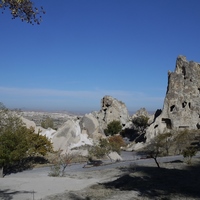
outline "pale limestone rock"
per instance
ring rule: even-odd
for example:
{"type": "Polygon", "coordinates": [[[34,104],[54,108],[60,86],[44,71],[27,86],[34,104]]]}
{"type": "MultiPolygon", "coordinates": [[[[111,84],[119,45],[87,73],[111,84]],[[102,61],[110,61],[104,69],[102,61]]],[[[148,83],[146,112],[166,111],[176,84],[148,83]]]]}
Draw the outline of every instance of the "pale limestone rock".
{"type": "Polygon", "coordinates": [[[113,152],[109,153],[108,157],[109,155],[109,159],[111,159],[113,161],[122,161],[123,160],[121,156],[116,152],[113,152]]]}
{"type": "Polygon", "coordinates": [[[80,121],[71,119],[66,122],[65,122],[63,126],[59,128],[52,139],[54,149],[56,150],[60,149],[64,150],[69,149],[76,147],[78,147],[86,144],[91,145],[92,145],[92,141],[89,139],[87,134],[83,134],[81,133],[81,129],[79,123],[79,122],[80,121]]]}
{"type": "Polygon", "coordinates": [[[52,141],[52,139],[56,133],[56,130],[55,130],[51,128],[45,129],[41,127],[36,127],[36,131],[37,129],[40,133],[40,135],[46,136],[48,139],[52,141]]]}
{"type": "Polygon", "coordinates": [[[148,123],[149,124],[153,123],[154,117],[154,115],[150,115],[146,109],[145,108],[141,108],[134,114],[133,114],[131,118],[133,119],[137,117],[144,116],[149,118],[148,123]]]}
{"type": "Polygon", "coordinates": [[[147,130],[146,136],[147,138],[147,142],[156,135],[173,130],[178,130],[186,128],[189,129],[200,129],[200,119],[200,64],[192,61],[188,62],[185,56],[178,56],[176,63],[176,67],[174,72],[168,72],[168,85],[165,99],[162,112],[155,120],[147,130]]]}
{"type": "Polygon", "coordinates": [[[146,144],[142,142],[137,142],[139,143],[132,142],[134,143],[130,143],[126,148],[126,151],[134,151],[132,150],[136,151],[141,149],[145,147],[146,144]]]}
{"type": "Polygon", "coordinates": [[[82,133],[85,133],[86,134],[95,141],[99,140],[99,138],[105,137],[105,134],[103,132],[97,119],[92,113],[88,113],[90,114],[85,114],[85,116],[83,116],[79,123],[81,128],[82,133]]]}
{"type": "Polygon", "coordinates": [[[150,116],[146,109],[145,108],[141,108],[131,117],[133,118],[141,116],[144,116],[149,118],[150,116]]]}
{"type": "Polygon", "coordinates": [[[101,101],[101,110],[97,113],[96,114],[97,120],[98,118],[99,123],[103,130],[107,127],[108,124],[114,120],[120,121],[123,127],[127,126],[126,125],[130,120],[129,114],[126,106],[123,102],[119,101],[116,99],[110,96],[104,96],[102,100],[101,101]]]}
{"type": "Polygon", "coordinates": [[[24,123],[27,128],[31,128],[31,127],[35,129],[36,129],[36,125],[35,122],[34,122],[23,117],[21,117],[22,122],[24,123]]]}
{"type": "Polygon", "coordinates": [[[35,132],[35,133],[39,133],[41,135],[45,136],[49,139],[51,140],[54,136],[54,135],[56,132],[56,130],[50,128],[46,129],[44,129],[44,128],[40,126],[36,126],[35,122],[30,120],[23,117],[21,117],[21,118],[23,122],[27,128],[32,128],[30,127],[34,128],[35,132]]]}

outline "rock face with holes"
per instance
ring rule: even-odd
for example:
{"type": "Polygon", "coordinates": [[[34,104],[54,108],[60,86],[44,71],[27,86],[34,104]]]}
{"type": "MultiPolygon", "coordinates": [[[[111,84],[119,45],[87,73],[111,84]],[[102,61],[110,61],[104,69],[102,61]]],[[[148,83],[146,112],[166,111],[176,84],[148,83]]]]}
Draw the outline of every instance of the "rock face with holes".
{"type": "Polygon", "coordinates": [[[129,114],[126,106],[123,102],[119,101],[116,99],[110,96],[104,96],[101,101],[101,110],[97,113],[95,113],[95,115],[99,122],[100,126],[102,129],[103,131],[107,126],[108,124],[114,120],[120,121],[123,127],[126,127],[130,120],[129,114]]]}
{"type": "Polygon", "coordinates": [[[154,121],[148,129],[146,134],[147,138],[147,141],[154,137],[155,135],[171,130],[176,130],[185,128],[190,129],[196,129],[200,128],[200,63],[196,63],[192,61],[187,61],[185,56],[178,56],[176,63],[176,67],[174,72],[168,72],[168,85],[165,99],[163,109],[161,113],[154,121]]]}

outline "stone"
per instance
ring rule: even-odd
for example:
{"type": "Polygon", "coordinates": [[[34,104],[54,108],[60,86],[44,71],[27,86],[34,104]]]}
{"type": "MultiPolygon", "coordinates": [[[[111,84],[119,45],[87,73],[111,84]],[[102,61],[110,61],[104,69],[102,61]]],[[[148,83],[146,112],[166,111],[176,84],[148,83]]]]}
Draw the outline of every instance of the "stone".
{"type": "Polygon", "coordinates": [[[69,119],[68,121],[64,123],[62,127],[59,128],[52,139],[54,149],[57,150],[61,149],[64,151],[68,149],[73,149],[71,148],[79,147],[85,145],[92,145],[92,141],[89,139],[87,134],[83,134],[81,131],[80,125],[79,124],[79,120],[77,120],[69,119]]]}
{"type": "Polygon", "coordinates": [[[141,108],[134,114],[133,114],[131,118],[133,119],[137,117],[144,116],[149,118],[148,123],[149,124],[151,124],[153,122],[154,116],[155,115],[150,115],[146,109],[145,108],[141,108]]]}
{"type": "Polygon", "coordinates": [[[27,128],[31,128],[31,127],[35,129],[36,131],[36,126],[35,122],[25,118],[21,116],[21,119],[23,123],[24,123],[27,128]]]}
{"type": "Polygon", "coordinates": [[[50,140],[52,141],[52,139],[56,133],[56,130],[55,130],[51,128],[45,129],[41,127],[36,127],[36,130],[38,130],[40,134],[41,135],[45,136],[50,140]]]}
{"type": "Polygon", "coordinates": [[[168,72],[168,83],[166,95],[162,111],[154,120],[154,121],[147,130],[146,136],[148,141],[157,135],[166,132],[173,130],[181,130],[186,128],[190,130],[193,129],[200,129],[200,119],[200,64],[192,61],[187,61],[185,56],[178,56],[176,63],[175,72],[168,72]]]}
{"type": "MultiPolygon", "coordinates": [[[[107,128],[108,123],[112,122],[113,120],[117,120],[121,122],[123,128],[131,127],[132,123],[127,109],[124,103],[110,96],[104,96],[101,102],[101,109],[99,112],[97,111],[77,117],[75,116],[69,116],[63,124],[56,131],[52,129],[45,129],[40,126],[40,122],[43,118],[45,116],[44,113],[36,113],[36,118],[33,112],[23,114],[32,119],[38,118],[38,124],[25,118],[22,119],[28,128],[32,126],[35,130],[35,132],[41,131],[40,134],[46,136],[51,140],[53,144],[54,150],[63,150],[64,153],[67,150],[86,145],[90,145],[97,144],[100,138],[104,138],[106,137],[104,133],[105,128],[107,128]]],[[[49,113],[50,116],[58,117],[61,118],[62,116],[57,114],[55,115],[49,113]]]]}
{"type": "Polygon", "coordinates": [[[129,114],[126,106],[122,101],[118,101],[117,99],[110,96],[104,96],[102,100],[101,101],[101,109],[97,114],[96,112],[96,117],[98,120],[100,125],[103,130],[106,129],[108,124],[114,120],[120,121],[123,127],[127,126],[126,125],[130,120],[129,114]]]}
{"type": "Polygon", "coordinates": [[[36,126],[35,122],[30,120],[23,117],[21,117],[22,122],[24,123],[27,128],[32,128],[30,127],[34,128],[35,132],[35,133],[39,133],[41,135],[45,136],[49,139],[52,140],[52,137],[53,139],[55,132],[56,134],[56,130],[50,128],[46,129],[44,129],[44,128],[40,126],[36,126]]]}
{"type": "Polygon", "coordinates": [[[101,138],[106,136],[105,135],[103,132],[103,131],[100,126],[99,122],[95,116],[91,113],[87,114],[85,114],[80,121],[80,126],[82,133],[85,133],[96,142],[97,141],[101,138]]]}
{"type": "Polygon", "coordinates": [[[111,152],[111,154],[110,152],[108,156],[109,158],[110,159],[113,161],[122,161],[123,160],[121,156],[116,152],[111,152]]]}
{"type": "Polygon", "coordinates": [[[132,117],[132,118],[142,116],[148,117],[149,119],[150,115],[145,108],[140,108],[132,117]]]}

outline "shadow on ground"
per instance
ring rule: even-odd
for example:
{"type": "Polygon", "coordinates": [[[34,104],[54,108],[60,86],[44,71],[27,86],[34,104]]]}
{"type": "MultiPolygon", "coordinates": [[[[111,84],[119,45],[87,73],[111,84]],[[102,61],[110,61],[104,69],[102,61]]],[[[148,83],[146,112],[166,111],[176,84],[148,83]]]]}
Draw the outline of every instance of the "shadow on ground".
{"type": "Polygon", "coordinates": [[[24,171],[28,169],[32,169],[34,164],[44,164],[48,163],[48,160],[43,157],[39,156],[34,156],[36,157],[31,157],[25,158],[16,163],[12,164],[13,165],[5,166],[4,169],[4,176],[8,175],[12,173],[16,173],[24,171]]]}
{"type": "Polygon", "coordinates": [[[3,200],[14,200],[14,195],[18,194],[22,194],[23,192],[23,194],[30,193],[30,198],[32,195],[34,199],[34,192],[32,191],[12,191],[8,189],[5,190],[0,190],[0,199],[3,200]]]}
{"type": "Polygon", "coordinates": [[[177,163],[171,163],[172,168],[160,168],[154,167],[138,166],[133,168],[123,169],[124,173],[122,176],[115,180],[110,182],[102,183],[105,188],[113,189],[117,189],[121,191],[129,191],[133,190],[139,192],[140,196],[145,198],[154,199],[166,199],[164,200],[170,199],[176,197],[179,199],[186,199],[190,198],[195,199],[200,199],[200,162],[198,161],[195,165],[189,166],[183,163],[179,163],[179,167],[181,165],[185,167],[181,168],[173,168],[173,165],[177,165],[177,163]]]}

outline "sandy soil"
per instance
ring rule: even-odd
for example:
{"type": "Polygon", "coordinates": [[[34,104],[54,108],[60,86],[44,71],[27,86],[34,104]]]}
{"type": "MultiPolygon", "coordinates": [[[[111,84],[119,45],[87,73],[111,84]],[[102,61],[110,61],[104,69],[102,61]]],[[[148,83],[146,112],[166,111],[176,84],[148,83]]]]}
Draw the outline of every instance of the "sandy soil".
{"type": "Polygon", "coordinates": [[[188,165],[181,161],[167,163],[161,164],[161,169],[157,168],[155,164],[143,165],[135,165],[112,169],[106,169],[99,171],[97,170],[89,172],[75,172],[69,173],[64,177],[48,177],[48,170],[35,173],[33,171],[28,171],[7,176],[0,180],[0,199],[3,200],[79,200],[137,200],[151,199],[158,200],[158,199],[169,200],[181,199],[194,200],[200,199],[200,159],[196,158],[192,165],[188,165]]]}

